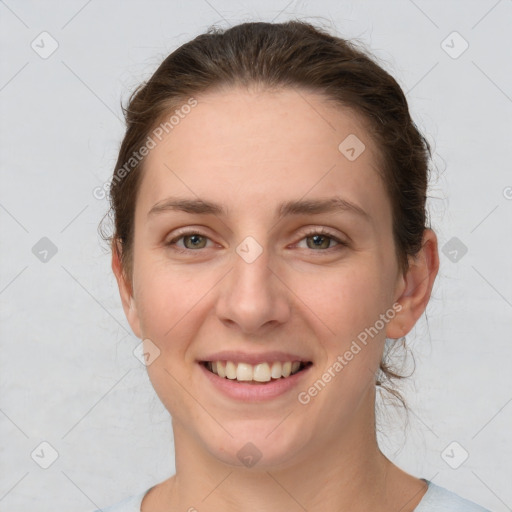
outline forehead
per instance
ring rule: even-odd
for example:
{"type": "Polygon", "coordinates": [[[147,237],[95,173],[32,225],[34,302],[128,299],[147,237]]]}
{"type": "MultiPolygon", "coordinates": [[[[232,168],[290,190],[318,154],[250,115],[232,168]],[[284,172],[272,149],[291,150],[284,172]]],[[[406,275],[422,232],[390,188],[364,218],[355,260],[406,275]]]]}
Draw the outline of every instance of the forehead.
{"type": "Polygon", "coordinates": [[[359,205],[373,217],[386,219],[390,212],[387,198],[377,171],[379,155],[362,119],[352,110],[336,105],[317,93],[295,89],[249,91],[240,87],[211,92],[196,96],[197,105],[174,119],[176,123],[163,134],[146,158],[137,207],[145,216],[154,204],[164,199],[167,195],[202,198],[229,205],[229,210],[236,211],[271,207],[278,201],[338,195],[359,205]]]}

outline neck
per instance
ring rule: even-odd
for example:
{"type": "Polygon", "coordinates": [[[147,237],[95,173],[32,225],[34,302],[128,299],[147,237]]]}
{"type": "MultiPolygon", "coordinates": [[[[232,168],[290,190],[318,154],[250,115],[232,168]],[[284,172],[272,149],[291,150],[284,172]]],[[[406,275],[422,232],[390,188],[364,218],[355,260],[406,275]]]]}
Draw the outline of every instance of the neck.
{"type": "Polygon", "coordinates": [[[205,453],[204,449],[182,424],[173,423],[176,454],[176,474],[165,483],[166,487],[159,495],[158,501],[162,510],[222,510],[226,512],[247,512],[260,509],[269,512],[276,512],[284,510],[300,510],[330,512],[345,510],[356,512],[370,510],[393,510],[398,505],[405,512],[414,508],[405,505],[404,492],[411,494],[414,487],[418,498],[408,505],[417,503],[422,495],[417,493],[423,483],[393,465],[381,452],[377,443],[375,431],[375,389],[372,385],[358,410],[345,427],[337,431],[333,428],[330,434],[319,436],[303,455],[287,462],[286,467],[282,466],[259,469],[228,465],[205,453]]]}

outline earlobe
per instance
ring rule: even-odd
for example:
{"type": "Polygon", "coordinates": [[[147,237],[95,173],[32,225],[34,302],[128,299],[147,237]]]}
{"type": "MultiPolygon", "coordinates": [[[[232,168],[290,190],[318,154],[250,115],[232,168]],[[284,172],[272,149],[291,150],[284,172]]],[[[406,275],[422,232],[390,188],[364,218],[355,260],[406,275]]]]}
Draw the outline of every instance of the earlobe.
{"type": "Polygon", "coordinates": [[[409,268],[406,274],[400,278],[399,296],[396,300],[401,306],[400,312],[387,324],[386,334],[387,338],[397,339],[409,333],[425,310],[428,304],[433,286],[439,267],[439,260],[437,242],[437,238],[433,230],[425,229],[423,236],[422,247],[417,254],[409,259],[409,268]]]}

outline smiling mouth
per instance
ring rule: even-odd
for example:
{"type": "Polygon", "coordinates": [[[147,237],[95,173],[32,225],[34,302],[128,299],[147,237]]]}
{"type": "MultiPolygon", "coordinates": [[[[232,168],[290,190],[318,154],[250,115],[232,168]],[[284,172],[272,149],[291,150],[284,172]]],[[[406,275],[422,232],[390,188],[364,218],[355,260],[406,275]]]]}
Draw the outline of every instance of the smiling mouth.
{"type": "Polygon", "coordinates": [[[269,382],[288,378],[302,371],[312,365],[312,362],[292,361],[287,361],[283,362],[275,361],[271,363],[264,362],[254,365],[246,363],[235,363],[231,361],[202,361],[201,364],[209,371],[220,377],[239,382],[262,384],[269,382]]]}

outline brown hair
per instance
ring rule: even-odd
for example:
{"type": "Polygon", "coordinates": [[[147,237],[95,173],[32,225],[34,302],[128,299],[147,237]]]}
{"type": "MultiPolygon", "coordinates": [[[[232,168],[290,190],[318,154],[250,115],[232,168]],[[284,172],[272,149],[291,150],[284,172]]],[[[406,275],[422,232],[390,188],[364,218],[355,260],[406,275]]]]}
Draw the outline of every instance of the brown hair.
{"type": "MultiPolygon", "coordinates": [[[[421,249],[426,220],[426,196],[428,180],[428,163],[431,156],[430,146],[411,118],[404,93],[394,78],[378,65],[371,55],[351,41],[336,37],[304,21],[293,20],[277,24],[262,22],[243,23],[224,30],[214,27],[178,48],[165,59],[147,82],[140,85],[132,94],[124,111],[127,126],[110,187],[111,212],[114,216],[114,235],[103,237],[118,254],[128,283],[132,280],[134,217],[137,194],[143,170],[144,159],[132,161],[132,169],[126,169],[126,165],[147,141],[149,135],[169,113],[195,95],[223,87],[259,85],[269,88],[293,87],[319,93],[343,107],[352,109],[364,120],[380,152],[381,161],[378,167],[392,207],[394,241],[399,268],[404,273],[408,268],[408,256],[416,254],[421,249]]],[[[382,379],[404,378],[389,367],[383,358],[380,367],[382,379]]],[[[383,386],[380,377],[376,384],[389,391],[405,405],[404,400],[396,390],[383,386]]]]}

